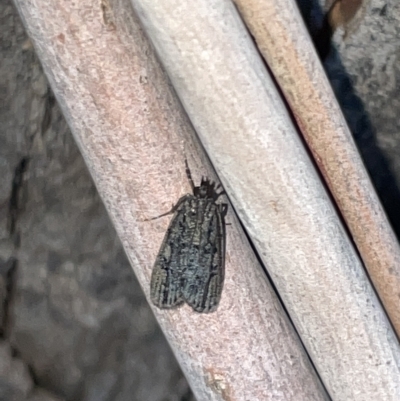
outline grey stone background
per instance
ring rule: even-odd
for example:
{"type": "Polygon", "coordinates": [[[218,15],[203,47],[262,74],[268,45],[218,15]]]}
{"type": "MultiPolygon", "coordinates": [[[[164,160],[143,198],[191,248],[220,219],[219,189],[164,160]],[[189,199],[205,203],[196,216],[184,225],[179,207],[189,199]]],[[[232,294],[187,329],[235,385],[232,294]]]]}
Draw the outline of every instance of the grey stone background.
{"type": "MultiPolygon", "coordinates": [[[[190,401],[194,398],[145,300],[69,130],[51,91],[29,40],[10,0],[0,0],[0,401],[147,401],[190,401]]],[[[325,66],[364,160],[395,230],[400,235],[400,216],[398,212],[400,201],[400,133],[400,2],[371,0],[359,26],[344,39],[338,31],[334,37],[335,46],[326,58],[325,66]]],[[[312,33],[317,32],[322,16],[318,2],[298,1],[312,33]]]]}

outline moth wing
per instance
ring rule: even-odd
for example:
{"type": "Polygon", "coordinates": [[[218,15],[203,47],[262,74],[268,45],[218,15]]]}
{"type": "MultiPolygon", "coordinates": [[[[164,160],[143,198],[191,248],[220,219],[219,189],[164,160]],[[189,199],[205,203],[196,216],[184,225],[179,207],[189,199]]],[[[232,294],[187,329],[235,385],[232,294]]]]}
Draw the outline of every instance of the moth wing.
{"type": "Polygon", "coordinates": [[[168,270],[161,263],[155,265],[151,277],[151,289],[150,293],[153,304],[158,307],[164,309],[172,308],[179,305],[183,302],[181,286],[181,279],[174,271],[168,270]]]}
{"type": "Polygon", "coordinates": [[[184,279],[183,288],[183,299],[196,311],[205,313],[214,311],[217,307],[220,300],[224,279],[225,245],[225,230],[223,206],[210,203],[210,210],[205,213],[203,221],[201,222],[200,237],[197,245],[190,248],[186,256],[187,266],[183,274],[184,279]]]}
{"type": "Polygon", "coordinates": [[[157,257],[152,273],[150,285],[150,296],[153,304],[158,307],[163,309],[176,307],[183,302],[182,291],[182,275],[181,252],[184,234],[183,229],[185,216],[180,212],[185,206],[185,202],[190,195],[186,195],[180,199],[175,209],[175,213],[171,221],[157,257]]]}

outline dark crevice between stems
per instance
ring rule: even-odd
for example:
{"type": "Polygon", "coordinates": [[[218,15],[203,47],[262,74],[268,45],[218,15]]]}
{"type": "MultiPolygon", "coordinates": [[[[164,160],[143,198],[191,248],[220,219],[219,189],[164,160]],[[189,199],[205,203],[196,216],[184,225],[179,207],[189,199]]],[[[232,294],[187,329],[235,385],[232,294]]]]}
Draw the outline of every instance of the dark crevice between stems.
{"type": "Polygon", "coordinates": [[[10,316],[11,316],[10,310],[11,304],[15,291],[15,285],[17,266],[17,259],[11,257],[4,266],[2,274],[6,283],[4,287],[5,293],[2,298],[1,310],[0,317],[1,315],[0,328],[0,339],[5,339],[8,337],[10,316]]]}
{"type": "Polygon", "coordinates": [[[14,239],[15,246],[18,247],[19,245],[19,236],[16,232],[16,225],[20,212],[22,208],[21,201],[21,191],[23,186],[24,176],[28,166],[29,157],[23,157],[18,164],[15,169],[12,185],[11,194],[9,202],[9,211],[8,215],[9,219],[9,231],[10,237],[14,239]]]}

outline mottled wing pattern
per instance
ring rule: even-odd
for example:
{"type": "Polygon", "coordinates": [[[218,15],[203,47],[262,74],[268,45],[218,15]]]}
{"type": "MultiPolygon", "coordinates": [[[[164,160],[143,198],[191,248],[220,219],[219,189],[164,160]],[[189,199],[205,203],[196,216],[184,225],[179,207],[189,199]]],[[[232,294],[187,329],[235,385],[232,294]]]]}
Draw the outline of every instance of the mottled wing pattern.
{"type": "Polygon", "coordinates": [[[182,279],[184,266],[181,262],[181,257],[182,249],[186,249],[187,236],[186,229],[187,231],[186,214],[180,211],[188,208],[188,203],[194,197],[191,195],[186,195],[178,201],[176,209],[165,236],[154,266],[151,278],[150,292],[152,303],[160,308],[172,308],[183,303],[182,290],[183,283],[182,279]]]}
{"type": "Polygon", "coordinates": [[[225,239],[224,209],[225,205],[217,204],[211,199],[194,199],[190,202],[197,202],[192,209],[197,211],[188,225],[192,232],[190,245],[181,256],[182,261],[186,267],[183,272],[183,286],[182,295],[184,300],[197,312],[211,312],[217,308],[220,299],[224,277],[225,239]]]}
{"type": "Polygon", "coordinates": [[[225,238],[225,226],[224,219],[227,209],[227,204],[217,204],[216,200],[223,192],[217,193],[215,184],[203,177],[200,186],[194,186],[188,166],[187,167],[187,174],[194,193],[183,196],[172,210],[155,218],[174,213],[158,255],[152,272],[150,293],[152,302],[160,308],[172,308],[185,302],[198,312],[212,312],[217,308],[221,295],[224,278],[225,238]]]}

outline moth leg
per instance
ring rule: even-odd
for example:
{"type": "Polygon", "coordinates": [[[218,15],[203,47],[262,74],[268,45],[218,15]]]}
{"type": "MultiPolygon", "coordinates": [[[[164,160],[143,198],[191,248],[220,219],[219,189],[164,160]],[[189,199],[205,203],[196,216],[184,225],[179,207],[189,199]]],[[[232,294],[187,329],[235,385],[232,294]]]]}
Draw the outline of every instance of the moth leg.
{"type": "Polygon", "coordinates": [[[192,195],[188,194],[180,198],[178,202],[168,211],[160,215],[147,219],[142,220],[145,221],[150,221],[155,220],[162,217],[166,216],[170,214],[173,214],[178,210],[181,205],[187,198],[191,196],[192,195]]]}
{"type": "Polygon", "coordinates": [[[221,204],[219,205],[219,209],[220,211],[222,216],[225,217],[227,214],[228,209],[228,205],[226,204],[221,204]]]}
{"type": "Polygon", "coordinates": [[[215,187],[214,202],[221,196],[226,194],[225,190],[223,189],[221,184],[217,184],[215,187]],[[220,191],[219,190],[221,191],[217,193],[216,191],[220,191]]]}
{"type": "Polygon", "coordinates": [[[172,209],[160,215],[147,219],[143,220],[146,221],[148,221],[155,220],[168,215],[171,214],[173,214],[176,210],[176,206],[178,205],[175,205],[172,209]]]}

